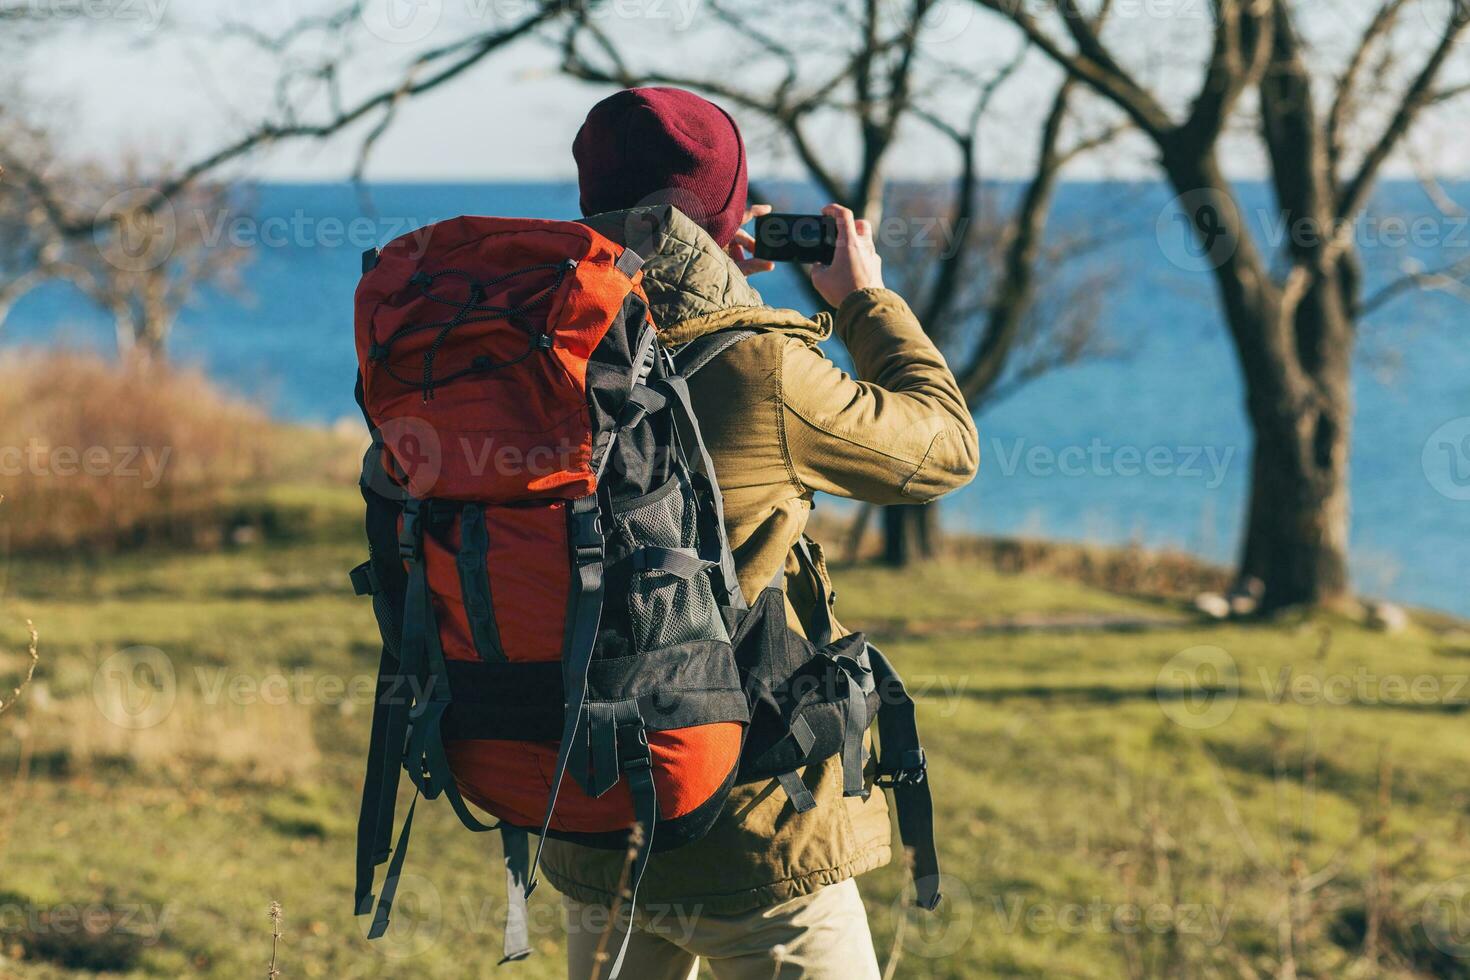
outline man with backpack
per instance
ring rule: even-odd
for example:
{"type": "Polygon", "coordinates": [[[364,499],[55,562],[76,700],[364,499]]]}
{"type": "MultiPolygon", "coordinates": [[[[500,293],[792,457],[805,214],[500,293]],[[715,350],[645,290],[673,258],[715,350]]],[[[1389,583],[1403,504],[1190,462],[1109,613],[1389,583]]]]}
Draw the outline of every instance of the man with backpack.
{"type": "MultiPolygon", "coordinates": [[[[716,354],[687,382],[693,408],[722,491],[724,523],[742,592],[754,597],[783,570],[791,629],[841,636],[828,607],[830,586],[819,546],[802,538],[816,491],[881,505],[925,503],[969,483],[978,466],[978,439],[968,407],[945,361],[902,298],[884,287],[871,225],[837,204],[823,210],[838,223],[832,263],[813,268],[811,280],[836,313],[811,317],[766,306],[744,276],[771,266],[749,256],[746,157],[740,133],[728,113],[692,93],[667,87],[619,91],[592,108],[574,143],[585,222],[612,240],[643,249],[643,285],[661,344],[672,349],[728,330],[755,332],[716,354]],[[847,346],[856,378],[828,362],[816,345],[833,333],[847,346]]],[[[799,772],[801,784],[782,792],[772,780],[738,784],[704,838],[647,859],[622,974],[645,980],[692,978],[702,957],[719,979],[794,976],[865,980],[880,975],[855,877],[892,860],[889,808],[882,792],[872,792],[872,762],[861,794],[845,788],[844,759],[835,754],[799,772]]],[[[596,956],[628,865],[625,853],[550,839],[542,862],[548,878],[567,899],[570,977],[607,975],[596,956]]]]}

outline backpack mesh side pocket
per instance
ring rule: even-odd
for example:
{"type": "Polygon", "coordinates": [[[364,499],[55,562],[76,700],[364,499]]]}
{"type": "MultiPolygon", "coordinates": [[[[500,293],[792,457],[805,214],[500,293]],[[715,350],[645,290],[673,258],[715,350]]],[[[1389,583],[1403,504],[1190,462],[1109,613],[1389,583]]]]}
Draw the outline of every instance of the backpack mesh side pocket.
{"type": "MultiPolygon", "coordinates": [[[[631,578],[628,599],[629,614],[636,650],[645,652],[701,640],[729,641],[728,633],[717,608],[708,571],[684,579],[661,569],[636,572],[631,578]]],[[[633,506],[616,515],[618,531],[630,550],[642,547],[694,550],[698,548],[698,511],[692,488],[682,476],[676,476],[661,489],[635,502],[633,506]]]]}

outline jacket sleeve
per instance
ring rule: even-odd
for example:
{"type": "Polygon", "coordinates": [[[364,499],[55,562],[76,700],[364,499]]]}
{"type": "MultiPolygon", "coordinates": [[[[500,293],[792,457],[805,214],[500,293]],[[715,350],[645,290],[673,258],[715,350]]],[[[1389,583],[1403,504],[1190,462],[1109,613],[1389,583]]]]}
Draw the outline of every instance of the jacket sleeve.
{"type": "Polygon", "coordinates": [[[967,484],[977,471],[979,451],[976,428],[954,376],[902,297],[887,289],[865,289],[848,296],[836,314],[835,331],[850,352],[858,379],[848,376],[816,350],[795,339],[785,344],[781,368],[780,410],[785,452],[792,477],[803,491],[819,491],[878,504],[927,502],[967,484]]]}

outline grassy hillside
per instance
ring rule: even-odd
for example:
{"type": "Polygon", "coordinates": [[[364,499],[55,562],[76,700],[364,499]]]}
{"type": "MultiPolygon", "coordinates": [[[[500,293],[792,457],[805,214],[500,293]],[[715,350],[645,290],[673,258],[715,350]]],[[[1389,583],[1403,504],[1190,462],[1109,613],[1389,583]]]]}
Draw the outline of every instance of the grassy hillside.
{"type": "MultiPolygon", "coordinates": [[[[949,898],[941,915],[904,914],[898,865],[862,879],[881,956],[899,949],[898,977],[1470,976],[1470,636],[1419,629],[1388,638],[1345,621],[1314,619],[1266,625],[1204,625],[1175,605],[1119,597],[1069,582],[953,563],[904,575],[866,568],[839,571],[840,610],[852,625],[869,622],[920,698],[944,842],[949,898]]],[[[268,903],[281,902],[285,919],[277,965],[284,977],[459,977],[487,972],[498,955],[502,884],[497,845],[462,832],[446,806],[420,808],[402,905],[389,940],[369,946],[350,913],[353,831],[377,641],[368,606],[351,596],[344,572],[360,559],[353,494],[277,491],[275,502],[300,532],[291,544],[267,538],[207,556],[136,553],[90,565],[14,561],[0,594],[0,681],[22,670],[26,618],[40,630],[42,662],[34,685],[0,726],[0,977],[264,977],[272,950],[268,903]]],[[[502,973],[525,979],[560,976],[558,903],[548,886],[534,898],[532,929],[542,955],[502,973]]]]}

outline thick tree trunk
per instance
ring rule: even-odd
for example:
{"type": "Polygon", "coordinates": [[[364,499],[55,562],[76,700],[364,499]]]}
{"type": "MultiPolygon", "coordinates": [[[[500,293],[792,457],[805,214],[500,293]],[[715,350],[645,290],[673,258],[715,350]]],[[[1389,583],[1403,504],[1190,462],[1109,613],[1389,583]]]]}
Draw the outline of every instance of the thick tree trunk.
{"type": "MultiPolygon", "coordinates": [[[[1288,293],[1268,276],[1266,263],[1242,224],[1233,194],[1212,153],[1179,152],[1165,164],[1180,195],[1210,191],[1204,203],[1217,209],[1223,237],[1215,242],[1215,277],[1241,369],[1253,438],[1252,467],[1245,532],[1241,542],[1240,577],[1258,579],[1263,587],[1262,613],[1290,606],[1330,604],[1348,593],[1349,464],[1352,405],[1350,375],[1354,332],[1351,314],[1356,277],[1353,262],[1346,257],[1298,300],[1292,316],[1285,315],[1288,293]]],[[[1300,211],[1286,208],[1288,220],[1300,211]]],[[[1208,225],[1195,216],[1197,228],[1208,225]]]]}
{"type": "Polygon", "coordinates": [[[935,557],[939,544],[939,531],[936,505],[891,505],[883,508],[884,563],[897,568],[935,557]]]}
{"type": "MultiPolygon", "coordinates": [[[[1348,595],[1349,471],[1353,406],[1350,386],[1352,325],[1345,308],[1351,286],[1331,278],[1304,299],[1297,311],[1295,331],[1302,374],[1297,385],[1276,394],[1268,385],[1249,385],[1249,410],[1254,436],[1250,500],[1241,557],[1241,574],[1259,579],[1266,586],[1261,607],[1267,612],[1289,606],[1331,604],[1348,595]]],[[[1353,275],[1349,264],[1342,274],[1353,275]]]]}
{"type": "Polygon", "coordinates": [[[1255,577],[1265,586],[1261,609],[1264,613],[1290,606],[1330,604],[1346,595],[1348,588],[1347,554],[1349,513],[1347,473],[1349,431],[1346,423],[1350,410],[1347,406],[1326,406],[1323,410],[1295,418],[1287,409],[1256,423],[1248,514],[1240,566],[1242,576],[1255,577]]]}

